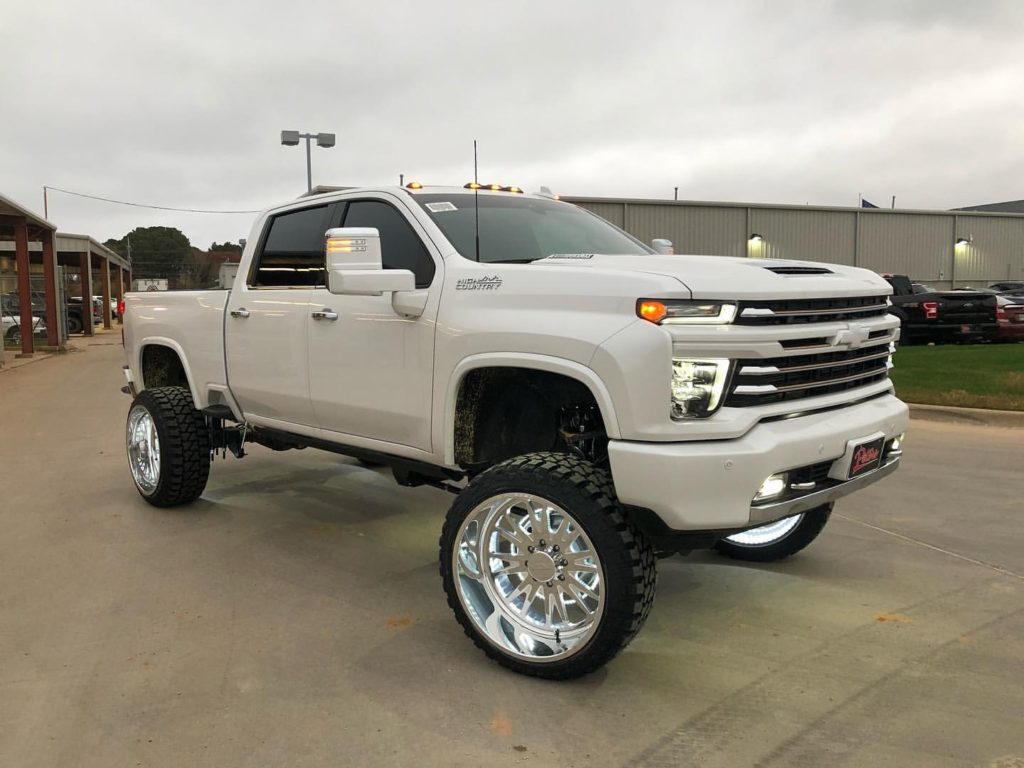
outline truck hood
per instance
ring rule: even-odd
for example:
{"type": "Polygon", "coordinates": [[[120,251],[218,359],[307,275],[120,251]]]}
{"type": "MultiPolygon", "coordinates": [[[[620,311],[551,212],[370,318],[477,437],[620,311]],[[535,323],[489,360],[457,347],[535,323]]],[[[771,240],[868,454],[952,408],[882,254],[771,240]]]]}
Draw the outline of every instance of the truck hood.
{"type": "Polygon", "coordinates": [[[833,264],[772,259],[754,259],[714,256],[656,255],[557,254],[531,263],[533,267],[571,267],[628,273],[645,273],[667,276],[682,282],[696,299],[780,299],[804,296],[815,297],[889,295],[893,290],[881,276],[866,269],[833,264]]]}

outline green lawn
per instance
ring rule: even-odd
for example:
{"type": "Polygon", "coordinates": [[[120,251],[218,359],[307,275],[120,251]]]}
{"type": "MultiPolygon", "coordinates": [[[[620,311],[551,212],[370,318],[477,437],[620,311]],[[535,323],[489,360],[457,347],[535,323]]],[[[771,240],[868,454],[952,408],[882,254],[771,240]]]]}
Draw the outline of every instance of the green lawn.
{"type": "Polygon", "coordinates": [[[898,396],[906,402],[994,409],[1024,411],[1024,344],[986,345],[957,345],[901,347],[895,355],[892,376],[898,396]]]}

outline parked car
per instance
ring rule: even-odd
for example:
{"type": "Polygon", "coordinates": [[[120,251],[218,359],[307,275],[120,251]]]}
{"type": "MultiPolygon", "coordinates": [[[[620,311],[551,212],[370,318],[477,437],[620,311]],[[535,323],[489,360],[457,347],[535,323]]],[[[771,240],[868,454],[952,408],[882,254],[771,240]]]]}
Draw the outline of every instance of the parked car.
{"type": "Polygon", "coordinates": [[[999,282],[993,283],[988,286],[990,289],[999,293],[1006,293],[1010,292],[1018,294],[1024,294],[1024,281],[1003,281],[999,282]]]}
{"type": "Polygon", "coordinates": [[[1015,342],[1024,341],[1024,298],[1016,299],[1006,296],[1000,295],[996,297],[998,303],[997,311],[998,330],[995,339],[1001,342],[1015,342]]]}
{"type": "Polygon", "coordinates": [[[901,325],[901,343],[984,340],[994,338],[997,330],[995,294],[966,289],[940,292],[934,291],[923,293],[914,292],[913,284],[907,276],[886,274],[885,278],[893,288],[891,314],[899,318],[901,325]]]}
{"type": "Polygon", "coordinates": [[[231,289],[127,294],[125,315],[126,391],[135,395],[127,416],[127,458],[132,480],[144,501],[161,508],[190,503],[202,494],[216,453],[243,456],[247,441],[279,450],[312,447],[388,465],[401,486],[433,485],[456,495],[442,529],[439,552],[443,589],[459,624],[484,653],[519,673],[564,680],[596,670],[626,646],[643,624],[653,603],[658,555],[711,547],[736,560],[771,561],[797,553],[821,532],[836,500],[897,470],[909,414],[888,379],[898,320],[888,313],[890,286],[873,272],[844,265],[660,254],[590,212],[565,202],[511,188],[484,190],[417,186],[343,190],[283,204],[258,217],[231,289]]]}
{"type": "MultiPolygon", "coordinates": [[[[20,315],[13,316],[5,313],[0,318],[0,336],[6,344],[14,346],[21,343],[21,320],[20,315]]],[[[33,315],[33,336],[46,335],[46,328],[45,319],[39,316],[33,315]]]]}
{"type": "MultiPolygon", "coordinates": [[[[117,319],[119,315],[118,299],[112,295],[109,301],[111,317],[117,319]]],[[[102,316],[103,309],[103,297],[95,294],[93,297],[94,302],[98,303],[99,309],[102,316]]]]}

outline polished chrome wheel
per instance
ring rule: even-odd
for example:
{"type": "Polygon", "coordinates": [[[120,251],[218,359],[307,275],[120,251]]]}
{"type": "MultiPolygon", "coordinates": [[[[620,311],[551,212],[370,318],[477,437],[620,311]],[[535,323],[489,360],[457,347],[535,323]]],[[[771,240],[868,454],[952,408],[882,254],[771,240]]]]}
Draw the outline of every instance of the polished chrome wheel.
{"type": "Polygon", "coordinates": [[[137,405],[130,410],[127,425],[127,448],[130,467],[134,481],[142,494],[149,496],[156,491],[160,478],[160,446],[155,423],[151,414],[144,406],[137,405]]]}
{"type": "Polygon", "coordinates": [[[596,550],[578,522],[562,508],[538,496],[522,493],[506,493],[487,499],[468,513],[458,532],[452,553],[457,593],[462,606],[484,637],[504,652],[535,662],[563,660],[584,647],[599,625],[605,608],[604,573],[596,550]]]}
{"type": "Polygon", "coordinates": [[[803,519],[803,514],[794,515],[757,528],[750,529],[726,538],[726,541],[742,546],[758,547],[768,545],[788,535],[797,528],[803,519]]]}

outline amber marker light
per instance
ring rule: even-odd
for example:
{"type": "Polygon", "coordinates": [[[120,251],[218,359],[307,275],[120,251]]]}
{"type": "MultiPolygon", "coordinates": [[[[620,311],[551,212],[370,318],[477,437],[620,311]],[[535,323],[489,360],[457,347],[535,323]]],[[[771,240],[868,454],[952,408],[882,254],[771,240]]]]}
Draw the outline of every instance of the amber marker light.
{"type": "Polygon", "coordinates": [[[642,300],[637,302],[637,315],[641,318],[655,324],[659,323],[664,319],[667,314],[667,309],[664,303],[659,301],[642,300]]]}
{"type": "Polygon", "coordinates": [[[422,183],[416,181],[412,181],[406,185],[406,188],[412,190],[418,190],[423,188],[422,183]]]}

